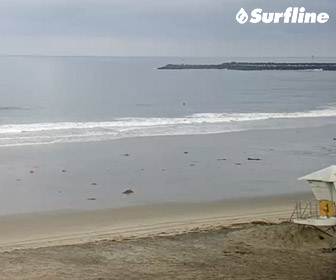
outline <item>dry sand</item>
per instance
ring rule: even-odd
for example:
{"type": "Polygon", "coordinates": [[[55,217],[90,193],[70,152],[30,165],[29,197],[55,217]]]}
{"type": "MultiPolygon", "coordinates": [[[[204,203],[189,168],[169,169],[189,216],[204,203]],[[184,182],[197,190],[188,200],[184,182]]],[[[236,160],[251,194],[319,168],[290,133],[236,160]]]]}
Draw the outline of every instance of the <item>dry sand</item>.
{"type": "Polygon", "coordinates": [[[311,199],[310,193],[293,195],[199,203],[155,205],[96,211],[78,212],[54,212],[42,214],[12,215],[0,218],[0,248],[0,279],[106,279],[296,279],[336,279],[336,253],[325,250],[329,246],[330,238],[315,230],[286,223],[293,208],[293,201],[298,198],[311,199]]]}
{"type": "Polygon", "coordinates": [[[92,279],[100,280],[123,279],[306,279],[336,279],[336,254],[322,250],[328,246],[327,238],[313,229],[302,229],[292,224],[266,225],[258,225],[248,224],[232,228],[220,227],[205,231],[197,229],[190,233],[170,236],[126,240],[119,242],[108,240],[78,245],[51,247],[35,249],[17,250],[0,254],[1,271],[0,279],[92,279]]]}
{"type": "Polygon", "coordinates": [[[212,202],[192,203],[173,203],[128,207],[112,209],[85,211],[55,211],[42,213],[20,214],[0,217],[0,251],[22,248],[75,244],[113,238],[120,240],[126,238],[155,236],[160,233],[173,234],[187,232],[194,228],[206,229],[216,226],[227,226],[237,223],[244,223],[254,221],[279,222],[288,220],[294,208],[295,199],[311,200],[311,193],[298,193],[297,194],[263,197],[232,199],[212,202]]]}

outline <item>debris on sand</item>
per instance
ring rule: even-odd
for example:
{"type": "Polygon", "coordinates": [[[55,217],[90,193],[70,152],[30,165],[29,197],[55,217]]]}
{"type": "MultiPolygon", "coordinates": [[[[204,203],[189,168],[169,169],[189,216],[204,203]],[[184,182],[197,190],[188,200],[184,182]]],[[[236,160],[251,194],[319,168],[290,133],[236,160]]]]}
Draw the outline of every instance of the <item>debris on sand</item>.
{"type": "Polygon", "coordinates": [[[185,151],[184,154],[188,154],[190,152],[185,151]]]}
{"type": "Polygon", "coordinates": [[[124,191],[123,194],[129,195],[134,193],[135,192],[131,189],[128,189],[124,191]]]}
{"type": "Polygon", "coordinates": [[[126,157],[130,156],[130,154],[126,153],[123,155],[126,157]]]}
{"type": "Polygon", "coordinates": [[[246,160],[253,161],[261,161],[261,159],[259,158],[249,158],[246,160]]]}
{"type": "Polygon", "coordinates": [[[33,174],[35,172],[31,170],[30,173],[33,174]]]}
{"type": "Polygon", "coordinates": [[[88,201],[95,201],[97,199],[95,198],[87,198],[88,201]]]}
{"type": "Polygon", "coordinates": [[[254,225],[273,225],[275,224],[263,221],[252,221],[251,224],[254,225]]]}
{"type": "Polygon", "coordinates": [[[242,163],[237,163],[234,165],[240,166],[241,164],[242,163]]]}
{"type": "Polygon", "coordinates": [[[228,159],[224,158],[221,158],[217,159],[217,161],[226,161],[228,159]]]}
{"type": "Polygon", "coordinates": [[[94,186],[97,186],[97,183],[93,183],[90,185],[94,186]]]}
{"type": "Polygon", "coordinates": [[[62,171],[63,173],[67,172],[67,170],[63,169],[62,171]]]}

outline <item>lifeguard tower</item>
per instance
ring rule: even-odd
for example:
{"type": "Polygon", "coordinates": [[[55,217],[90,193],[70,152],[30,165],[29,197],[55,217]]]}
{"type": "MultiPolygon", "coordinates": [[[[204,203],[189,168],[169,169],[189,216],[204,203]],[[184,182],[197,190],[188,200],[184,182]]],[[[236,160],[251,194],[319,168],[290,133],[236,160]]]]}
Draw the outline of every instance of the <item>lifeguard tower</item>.
{"type": "Polygon", "coordinates": [[[297,202],[293,213],[290,220],[297,224],[311,226],[334,238],[331,245],[333,247],[336,241],[336,171],[336,164],[312,173],[298,179],[299,180],[304,180],[308,181],[316,200],[309,202],[297,202]]]}

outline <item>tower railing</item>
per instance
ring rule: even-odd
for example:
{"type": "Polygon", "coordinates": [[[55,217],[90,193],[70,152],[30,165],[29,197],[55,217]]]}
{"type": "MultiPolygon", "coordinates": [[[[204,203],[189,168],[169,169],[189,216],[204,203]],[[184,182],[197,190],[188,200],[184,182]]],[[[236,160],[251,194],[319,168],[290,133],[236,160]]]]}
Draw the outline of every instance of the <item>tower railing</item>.
{"type": "Polygon", "coordinates": [[[291,221],[296,218],[297,219],[307,219],[311,218],[318,219],[319,217],[318,205],[317,201],[296,201],[296,204],[293,212],[289,220],[291,221]]]}

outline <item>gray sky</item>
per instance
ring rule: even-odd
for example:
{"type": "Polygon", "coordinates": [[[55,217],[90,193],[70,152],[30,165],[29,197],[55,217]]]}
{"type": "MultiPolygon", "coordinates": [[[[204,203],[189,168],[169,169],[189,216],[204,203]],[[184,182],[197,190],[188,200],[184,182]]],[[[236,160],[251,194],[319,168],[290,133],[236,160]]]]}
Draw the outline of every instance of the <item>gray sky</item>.
{"type": "Polygon", "coordinates": [[[135,0],[0,0],[0,54],[69,55],[144,56],[311,56],[336,56],[336,0],[298,0],[294,1],[280,0],[135,0]],[[248,11],[260,7],[266,12],[282,12],[289,6],[305,7],[310,12],[327,12],[330,16],[329,22],[324,24],[238,24],[235,19],[236,13],[243,7],[248,11]]]}

